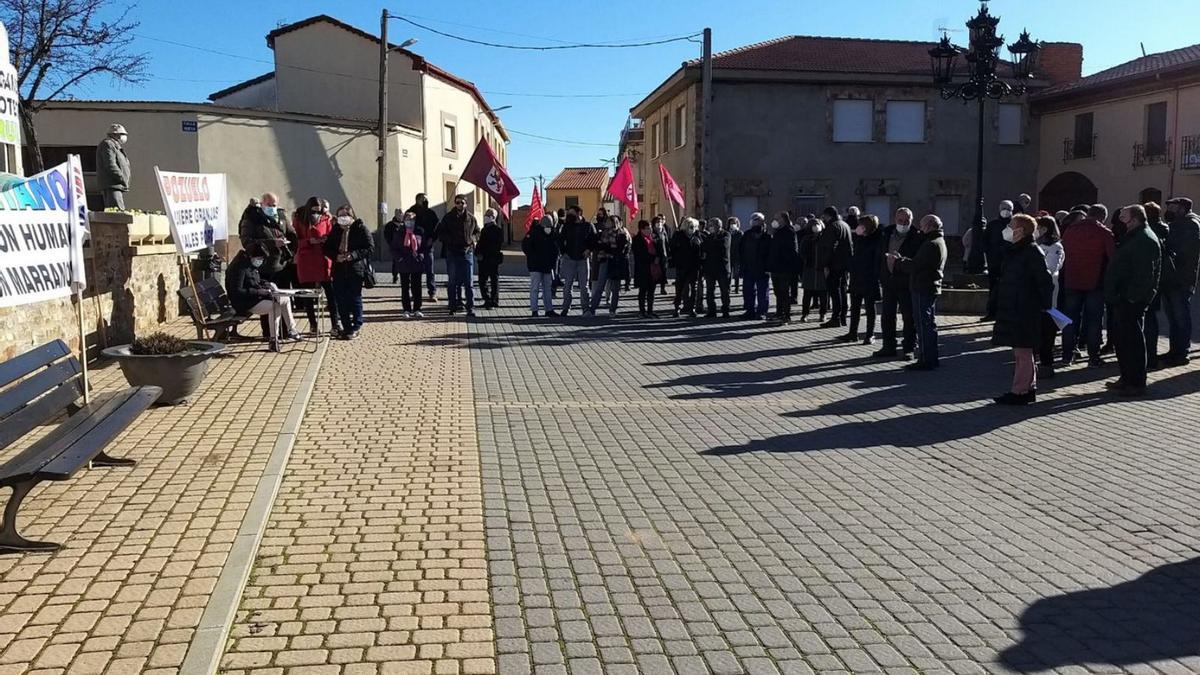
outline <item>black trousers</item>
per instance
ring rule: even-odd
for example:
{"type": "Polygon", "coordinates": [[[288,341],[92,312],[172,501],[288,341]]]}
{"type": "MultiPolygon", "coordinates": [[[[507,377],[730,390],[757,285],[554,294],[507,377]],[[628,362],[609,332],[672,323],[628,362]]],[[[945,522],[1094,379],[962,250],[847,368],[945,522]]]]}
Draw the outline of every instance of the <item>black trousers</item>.
{"type": "Polygon", "coordinates": [[[795,275],[788,273],[771,273],[771,280],[774,293],[776,309],[776,317],[780,320],[791,320],[791,287],[792,281],[795,275]]]}
{"type": "Polygon", "coordinates": [[[998,293],[997,291],[1001,275],[997,272],[993,273],[989,264],[988,281],[988,298],[986,314],[989,317],[994,317],[997,309],[998,293]]]}
{"type": "Polygon", "coordinates": [[[654,312],[654,304],[656,284],[651,284],[638,288],[638,297],[639,313],[644,314],[649,314],[654,312]]]}
{"type": "Polygon", "coordinates": [[[477,274],[481,296],[485,305],[494,305],[498,304],[498,287],[499,263],[486,262],[479,265],[477,274]]]}
{"type": "Polygon", "coordinates": [[[799,291],[799,283],[800,279],[798,274],[794,274],[791,281],[789,301],[792,305],[796,305],[800,296],[799,291]]]}
{"type": "Polygon", "coordinates": [[[731,280],[729,276],[723,276],[719,277],[705,277],[707,308],[708,314],[716,314],[717,310],[715,298],[717,288],[719,287],[721,296],[721,310],[723,314],[728,314],[730,307],[730,290],[731,280]]]}
{"type": "Polygon", "coordinates": [[[1158,348],[1158,341],[1160,334],[1160,327],[1158,314],[1162,304],[1162,292],[1156,294],[1155,298],[1148,307],[1144,320],[1144,332],[1147,348],[1147,362],[1148,368],[1157,368],[1159,363],[1158,348]]]}
{"type": "Polygon", "coordinates": [[[844,327],[847,323],[848,308],[847,303],[847,272],[843,270],[829,270],[826,287],[831,297],[830,308],[832,313],[831,320],[835,320],[840,325],[844,327]]]}
{"type": "Polygon", "coordinates": [[[409,274],[400,274],[402,308],[404,312],[413,312],[420,311],[422,306],[422,291],[421,284],[422,274],[420,272],[409,274]]]}
{"type": "Polygon", "coordinates": [[[913,310],[911,290],[905,286],[898,287],[885,283],[882,290],[882,308],[881,325],[882,347],[883,351],[897,351],[897,309],[903,321],[903,331],[900,348],[903,353],[910,353],[914,351],[916,344],[916,325],[913,310]]]}
{"type": "Polygon", "coordinates": [[[695,294],[697,275],[696,271],[677,271],[675,286],[674,307],[676,311],[681,311],[687,313],[695,313],[696,301],[695,294]]]}
{"type": "Polygon", "coordinates": [[[819,308],[819,316],[822,321],[828,310],[828,294],[823,291],[810,290],[805,289],[803,293],[802,312],[802,317],[806,319],[813,308],[819,308]]]}
{"type": "Polygon", "coordinates": [[[1145,387],[1147,374],[1144,320],[1147,304],[1120,302],[1111,306],[1113,313],[1112,331],[1111,336],[1113,340],[1119,367],[1121,382],[1128,386],[1145,387]]]}
{"type": "Polygon", "coordinates": [[[1041,317],[1042,325],[1041,341],[1039,347],[1039,362],[1041,366],[1048,369],[1052,369],[1055,365],[1054,350],[1057,341],[1058,327],[1048,313],[1043,312],[1041,317]]]}
{"type": "Polygon", "coordinates": [[[858,336],[858,329],[861,315],[865,310],[866,318],[866,327],[865,336],[870,337],[874,336],[876,324],[876,313],[874,301],[868,300],[863,296],[852,293],[850,304],[849,329],[849,335],[858,336]]]}

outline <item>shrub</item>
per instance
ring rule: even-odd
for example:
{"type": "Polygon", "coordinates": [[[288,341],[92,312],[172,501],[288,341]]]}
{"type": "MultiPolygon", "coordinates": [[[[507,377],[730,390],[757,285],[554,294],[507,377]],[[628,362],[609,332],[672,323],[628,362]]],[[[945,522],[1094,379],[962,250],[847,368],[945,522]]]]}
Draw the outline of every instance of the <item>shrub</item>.
{"type": "Polygon", "coordinates": [[[146,336],[135,338],[131,345],[131,353],[137,355],[168,355],[182,353],[192,348],[188,341],[164,332],[156,332],[146,336]]]}

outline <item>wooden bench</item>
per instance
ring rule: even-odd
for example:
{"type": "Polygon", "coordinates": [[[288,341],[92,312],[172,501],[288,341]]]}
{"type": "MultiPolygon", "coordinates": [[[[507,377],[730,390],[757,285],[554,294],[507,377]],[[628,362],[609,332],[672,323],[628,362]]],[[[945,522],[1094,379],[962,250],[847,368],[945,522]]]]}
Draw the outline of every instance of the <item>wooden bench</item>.
{"type": "Polygon", "coordinates": [[[221,283],[215,277],[197,281],[195,291],[190,287],[185,287],[179,290],[179,294],[187,304],[197,330],[197,339],[206,339],[205,331],[212,331],[214,340],[225,341],[232,337],[237,326],[249,318],[235,311],[221,283]]]}
{"type": "MultiPolygon", "coordinates": [[[[113,458],[103,451],[106,446],[161,395],[159,387],[138,387],[124,390],[110,399],[78,408],[48,433],[0,465],[0,487],[12,488],[0,528],[0,552],[54,551],[61,546],[55,543],[30,541],[20,535],[17,528],[17,513],[24,499],[38,483],[49,480],[66,480],[85,465],[108,466],[133,466],[134,460],[113,458]]],[[[75,409],[73,404],[83,395],[80,363],[60,339],[0,363],[0,453],[35,429],[75,409]]]]}

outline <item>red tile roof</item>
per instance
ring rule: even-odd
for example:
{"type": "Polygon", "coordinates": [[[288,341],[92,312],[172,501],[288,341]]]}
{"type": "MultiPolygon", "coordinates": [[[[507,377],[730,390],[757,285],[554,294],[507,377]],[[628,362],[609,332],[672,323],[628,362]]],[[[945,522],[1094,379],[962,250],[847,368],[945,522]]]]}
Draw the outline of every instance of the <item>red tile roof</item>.
{"type": "Polygon", "coordinates": [[[1076,94],[1111,85],[1129,83],[1139,80],[1155,78],[1168,73],[1193,67],[1200,68],[1200,44],[1173,50],[1144,56],[1077,80],[1050,88],[1038,93],[1034,98],[1038,100],[1053,98],[1066,93],[1076,94]]]}
{"type": "Polygon", "coordinates": [[[581,168],[566,168],[547,185],[545,189],[569,189],[576,190],[601,189],[605,187],[609,178],[608,168],[604,167],[583,167],[581,168]]]}
{"type": "MultiPolygon", "coordinates": [[[[925,77],[931,74],[931,61],[928,51],[937,44],[931,42],[792,35],[753,44],[714,54],[714,68],[719,69],[807,72],[917,75],[925,77]]],[[[688,67],[699,67],[702,60],[696,59],[683,64],[688,67]]]]}

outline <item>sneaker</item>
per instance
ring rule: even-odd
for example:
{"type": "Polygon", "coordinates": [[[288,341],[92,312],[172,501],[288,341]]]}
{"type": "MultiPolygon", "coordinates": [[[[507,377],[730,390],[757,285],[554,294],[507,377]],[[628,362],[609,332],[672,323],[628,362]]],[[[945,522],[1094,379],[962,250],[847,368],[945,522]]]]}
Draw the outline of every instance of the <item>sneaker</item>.
{"type": "Polygon", "coordinates": [[[531,313],[531,316],[536,318],[537,317],[541,316],[540,315],[539,311],[535,310],[534,309],[531,313]]]}
{"type": "Polygon", "coordinates": [[[467,309],[465,313],[466,318],[467,317],[475,317],[476,315],[473,309],[467,309]]]}
{"type": "Polygon", "coordinates": [[[358,338],[360,334],[358,330],[353,330],[345,334],[345,340],[354,340],[358,338]]]}
{"type": "Polygon", "coordinates": [[[875,344],[875,338],[872,336],[868,336],[863,339],[862,344],[865,346],[870,346],[875,344]]]}
{"type": "Polygon", "coordinates": [[[268,351],[271,352],[276,353],[280,352],[280,344],[278,340],[268,340],[268,351]]]}
{"type": "Polygon", "coordinates": [[[424,318],[424,314],[420,311],[417,311],[413,313],[413,317],[419,319],[424,318]]]}
{"type": "Polygon", "coordinates": [[[677,319],[680,315],[680,311],[678,309],[674,309],[672,313],[672,317],[677,319]]]}
{"type": "Polygon", "coordinates": [[[1115,345],[1111,341],[1104,344],[1101,349],[1100,354],[1104,355],[1115,354],[1115,345]]]}
{"type": "Polygon", "coordinates": [[[912,361],[914,358],[914,352],[910,351],[905,351],[901,353],[900,359],[904,361],[912,361]]]}
{"type": "Polygon", "coordinates": [[[551,318],[560,316],[561,315],[553,310],[550,310],[546,312],[546,317],[550,317],[551,318]]]}
{"type": "Polygon", "coordinates": [[[413,318],[410,312],[403,312],[401,316],[405,320],[413,318]]]}

